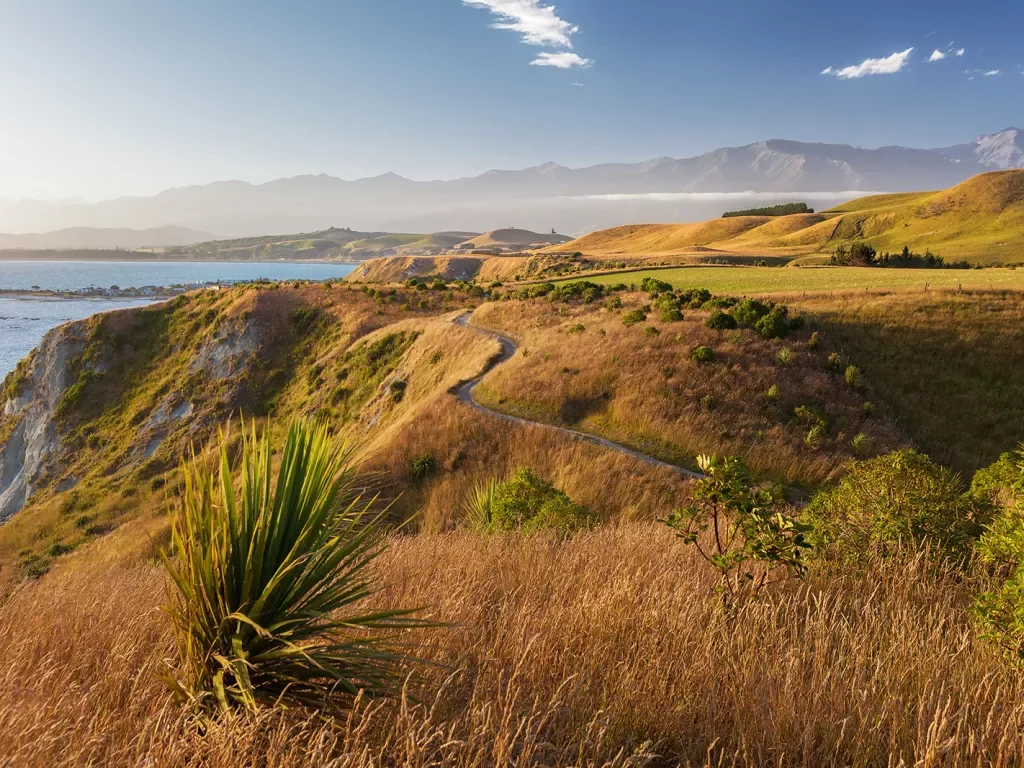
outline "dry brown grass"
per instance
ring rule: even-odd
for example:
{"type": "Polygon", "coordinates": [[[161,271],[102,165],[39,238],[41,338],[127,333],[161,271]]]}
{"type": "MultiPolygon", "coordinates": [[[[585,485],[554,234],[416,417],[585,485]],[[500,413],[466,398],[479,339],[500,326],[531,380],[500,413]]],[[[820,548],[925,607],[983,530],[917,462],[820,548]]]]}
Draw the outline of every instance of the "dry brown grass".
{"type": "Polygon", "coordinates": [[[689,498],[690,482],[667,469],[654,467],[630,457],[538,427],[510,424],[461,404],[450,394],[433,401],[398,431],[390,432],[388,442],[380,441],[367,466],[388,480],[382,490],[385,496],[395,500],[394,512],[399,519],[414,517],[413,526],[430,531],[448,530],[461,521],[464,505],[474,486],[493,478],[504,481],[522,467],[528,467],[606,520],[656,519],[689,498]],[[438,469],[429,477],[419,480],[411,476],[411,461],[422,454],[434,457],[438,469]]]}
{"type": "Polygon", "coordinates": [[[613,313],[595,305],[552,305],[547,300],[511,301],[484,305],[474,315],[474,322],[518,335],[522,344],[516,357],[487,376],[478,392],[480,399],[494,408],[543,421],[573,425],[680,464],[691,465],[696,454],[743,455],[753,470],[789,483],[819,484],[835,476],[844,463],[854,456],[851,440],[860,432],[870,435],[878,452],[888,450],[907,442],[879,406],[869,420],[861,415],[864,400],[879,400],[871,390],[858,392],[827,371],[828,343],[815,351],[808,347],[809,331],[800,332],[781,342],[763,341],[751,330],[715,331],[704,327],[709,311],[684,309],[685,321],[662,323],[652,311],[645,323],[624,328],[621,314],[648,301],[645,294],[624,295],[625,308],[613,313]],[[803,444],[808,427],[793,423],[794,407],[811,405],[825,413],[832,425],[832,435],[814,449],[803,444]],[[710,345],[717,356],[713,363],[701,366],[689,360],[690,350],[699,345],[710,345]],[[777,354],[784,345],[796,354],[792,366],[781,365],[777,354]],[[763,396],[773,384],[779,388],[778,400],[771,402],[763,396]],[[645,327],[659,328],[659,336],[645,336],[645,327]],[[584,332],[567,333],[577,323],[586,327],[584,332]]]}
{"type": "Polygon", "coordinates": [[[154,677],[165,659],[173,657],[166,617],[157,609],[163,590],[163,572],[153,563],[123,563],[84,550],[55,572],[16,593],[0,610],[0,764],[24,766],[263,766],[722,765],[1018,765],[1024,758],[1022,680],[977,638],[966,611],[970,587],[921,559],[867,563],[862,571],[839,576],[821,572],[747,611],[736,625],[726,623],[711,596],[712,577],[664,528],[635,522],[566,540],[512,537],[489,539],[466,533],[399,538],[379,564],[383,605],[430,605],[430,617],[455,624],[420,634],[417,653],[435,664],[419,667],[423,702],[362,703],[347,722],[321,722],[298,713],[275,712],[216,724],[203,734],[154,677]]]}

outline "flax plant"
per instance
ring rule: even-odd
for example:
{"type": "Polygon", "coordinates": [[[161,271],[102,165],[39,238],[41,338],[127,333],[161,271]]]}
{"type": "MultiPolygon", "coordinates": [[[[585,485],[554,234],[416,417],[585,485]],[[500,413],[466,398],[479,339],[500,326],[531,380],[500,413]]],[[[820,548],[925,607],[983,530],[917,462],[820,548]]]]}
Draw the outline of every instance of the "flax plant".
{"type": "Polygon", "coordinates": [[[221,433],[218,468],[195,456],[184,468],[185,485],[181,502],[170,511],[173,553],[162,556],[172,581],[170,611],[181,661],[176,675],[168,672],[164,679],[178,695],[208,711],[255,710],[261,705],[301,706],[335,710],[359,695],[385,695],[396,690],[406,656],[400,651],[399,635],[421,623],[407,610],[370,611],[363,604],[374,592],[368,567],[382,551],[381,517],[361,492],[362,480],[346,447],[334,444],[326,427],[299,420],[291,424],[274,482],[269,429],[258,435],[255,426],[242,441],[240,472],[234,475],[225,435],[221,433]]]}

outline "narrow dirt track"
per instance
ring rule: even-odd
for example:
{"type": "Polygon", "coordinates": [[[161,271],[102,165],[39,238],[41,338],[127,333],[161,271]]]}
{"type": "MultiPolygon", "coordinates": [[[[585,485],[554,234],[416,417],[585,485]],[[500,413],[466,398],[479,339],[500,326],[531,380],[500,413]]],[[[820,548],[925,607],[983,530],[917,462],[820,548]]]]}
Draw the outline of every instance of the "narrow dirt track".
{"type": "Polygon", "coordinates": [[[473,392],[487,373],[512,358],[517,350],[517,345],[513,340],[500,334],[478,328],[470,324],[471,314],[467,313],[458,317],[454,322],[481,335],[497,340],[501,346],[501,354],[487,371],[475,378],[457,386],[453,392],[460,401],[471,407],[507,422],[536,427],[561,433],[574,439],[583,441],[624,454],[651,465],[668,469],[680,475],[703,480],[702,475],[655,458],[620,444],[588,433],[529,420],[495,411],[478,403],[473,396],[473,392]]]}

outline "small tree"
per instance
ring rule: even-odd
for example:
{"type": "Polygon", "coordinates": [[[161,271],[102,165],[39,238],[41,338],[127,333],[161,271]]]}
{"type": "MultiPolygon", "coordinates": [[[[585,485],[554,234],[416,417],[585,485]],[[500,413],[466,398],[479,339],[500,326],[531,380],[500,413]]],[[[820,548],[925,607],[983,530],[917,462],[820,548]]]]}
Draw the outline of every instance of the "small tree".
{"type": "Polygon", "coordinates": [[[697,461],[706,478],[698,482],[692,505],[675,511],[663,521],[688,545],[694,546],[702,558],[716,569],[720,576],[719,591],[726,610],[733,613],[748,602],[757,599],[766,586],[791,578],[803,578],[806,571],[804,552],[809,546],[806,538],[807,528],[788,514],[780,492],[773,488],[757,488],[753,485],[743,459],[736,457],[719,458],[702,456],[697,461]]]}

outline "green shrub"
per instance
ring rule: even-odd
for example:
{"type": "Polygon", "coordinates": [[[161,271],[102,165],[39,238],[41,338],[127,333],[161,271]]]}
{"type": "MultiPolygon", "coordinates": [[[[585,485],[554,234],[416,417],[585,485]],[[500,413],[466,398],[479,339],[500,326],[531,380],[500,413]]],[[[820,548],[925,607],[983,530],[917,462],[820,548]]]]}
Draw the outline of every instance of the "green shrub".
{"type": "Polygon", "coordinates": [[[764,398],[769,402],[776,402],[779,397],[779,387],[773,383],[768,389],[765,393],[764,398]]]}
{"type": "Polygon", "coordinates": [[[710,290],[706,289],[690,289],[680,293],[678,296],[682,305],[688,306],[693,309],[701,308],[704,304],[712,299],[712,294],[710,290]]]}
{"type": "Polygon", "coordinates": [[[628,327],[647,320],[647,315],[640,308],[629,312],[622,317],[622,324],[628,327]]]}
{"type": "Polygon", "coordinates": [[[617,296],[613,296],[605,301],[605,307],[609,310],[614,311],[622,308],[623,304],[621,298],[617,296]]]}
{"type": "Polygon", "coordinates": [[[827,363],[827,367],[829,371],[835,374],[839,374],[843,372],[846,366],[844,358],[838,353],[833,352],[829,357],[827,363]]]}
{"type": "Polygon", "coordinates": [[[56,541],[52,542],[45,548],[44,553],[47,557],[58,557],[71,552],[74,548],[73,546],[56,541]]]}
{"type": "Polygon", "coordinates": [[[795,355],[789,347],[782,347],[777,354],[778,361],[784,366],[789,367],[795,362],[795,355]]]}
{"type": "Polygon", "coordinates": [[[578,323],[568,327],[566,331],[567,335],[571,335],[585,332],[586,329],[584,325],[578,323]]]}
{"type": "Polygon", "coordinates": [[[376,611],[365,606],[373,594],[370,567],[383,548],[378,516],[370,514],[371,503],[362,494],[364,482],[353,470],[349,451],[332,443],[327,428],[297,421],[290,426],[278,472],[274,472],[268,430],[243,439],[241,468],[233,474],[227,441],[221,442],[219,469],[198,458],[186,470],[182,505],[171,509],[172,555],[162,555],[173,586],[170,614],[180,659],[174,672],[168,671],[164,680],[181,699],[210,710],[255,710],[261,705],[337,710],[361,694],[388,694],[401,689],[405,658],[394,642],[397,634],[415,625],[408,611],[376,611]]]}
{"type": "Polygon", "coordinates": [[[491,525],[493,530],[533,532],[544,530],[553,530],[565,533],[592,527],[595,521],[587,509],[572,502],[566,494],[554,488],[552,484],[540,478],[528,468],[521,468],[511,481],[499,485],[494,491],[491,503],[491,525]]]}
{"type": "Polygon", "coordinates": [[[853,365],[850,365],[845,369],[844,378],[847,384],[854,389],[862,387],[862,376],[859,368],[853,365]]]}
{"type": "Polygon", "coordinates": [[[820,338],[819,333],[816,331],[811,333],[808,343],[808,347],[813,350],[817,350],[820,346],[820,338]]]}
{"type": "Polygon", "coordinates": [[[691,351],[691,360],[699,364],[706,364],[712,362],[714,358],[714,352],[709,346],[698,346],[691,351]]]}
{"type": "Polygon", "coordinates": [[[396,404],[401,402],[404,398],[408,386],[406,381],[400,380],[394,380],[389,387],[391,401],[396,404]]]}
{"type": "Polygon", "coordinates": [[[442,352],[439,350],[433,353],[430,358],[430,365],[437,365],[442,358],[442,352]]]}
{"type": "Polygon", "coordinates": [[[754,327],[756,331],[762,338],[770,340],[784,338],[789,334],[790,326],[786,316],[785,309],[777,307],[769,313],[757,321],[754,327]]]}
{"type": "Polygon", "coordinates": [[[961,558],[970,552],[972,544],[982,532],[986,512],[962,491],[959,477],[952,471],[935,463],[927,456],[911,450],[901,450],[868,460],[849,463],[845,476],[835,488],[817,494],[807,509],[807,516],[814,528],[816,540],[831,552],[844,557],[857,558],[870,551],[885,553],[900,544],[915,546],[930,544],[950,557],[961,558]]]}
{"type": "Polygon", "coordinates": [[[768,315],[770,309],[766,304],[754,299],[745,299],[735,307],[733,314],[739,324],[745,327],[753,327],[759,320],[768,315]]]}
{"type": "Polygon", "coordinates": [[[683,320],[684,316],[681,311],[676,307],[666,306],[659,309],[659,320],[663,322],[679,322],[683,320]]]}
{"type": "Polygon", "coordinates": [[[992,466],[976,473],[970,495],[983,504],[1000,510],[978,543],[978,552],[982,560],[1007,577],[1000,585],[979,595],[974,607],[982,626],[983,636],[999,645],[1012,658],[1020,664],[1024,663],[1024,565],[1024,445],[1017,453],[1004,455],[992,466]]]}
{"type": "Polygon", "coordinates": [[[642,279],[640,287],[642,291],[652,293],[662,293],[671,292],[673,288],[671,284],[650,277],[642,279]]]}
{"type": "Polygon", "coordinates": [[[730,330],[738,327],[736,319],[731,315],[719,309],[712,313],[706,322],[706,327],[715,330],[730,330]]]}
{"type": "Polygon", "coordinates": [[[654,337],[660,335],[660,330],[653,326],[647,326],[644,331],[645,336],[650,337],[654,337]]]}
{"type": "Polygon", "coordinates": [[[410,467],[410,474],[415,478],[419,479],[424,478],[434,473],[436,469],[436,461],[432,454],[422,454],[415,457],[412,461],[410,467]]]}

